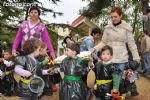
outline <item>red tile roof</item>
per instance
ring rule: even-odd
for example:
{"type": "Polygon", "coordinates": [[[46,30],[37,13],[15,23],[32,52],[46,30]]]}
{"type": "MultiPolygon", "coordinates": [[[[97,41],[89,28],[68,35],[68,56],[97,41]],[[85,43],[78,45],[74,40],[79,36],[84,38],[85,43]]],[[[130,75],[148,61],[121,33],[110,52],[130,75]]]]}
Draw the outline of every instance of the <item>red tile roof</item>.
{"type": "Polygon", "coordinates": [[[80,16],[72,22],[71,26],[76,26],[79,22],[83,20],[85,18],[82,16],[80,16]]]}

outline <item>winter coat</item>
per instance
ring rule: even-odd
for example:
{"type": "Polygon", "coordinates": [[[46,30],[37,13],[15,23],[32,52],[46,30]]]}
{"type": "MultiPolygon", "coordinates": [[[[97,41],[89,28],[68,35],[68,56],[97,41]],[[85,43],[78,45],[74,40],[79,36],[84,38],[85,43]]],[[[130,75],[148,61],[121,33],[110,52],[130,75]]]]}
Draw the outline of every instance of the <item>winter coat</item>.
{"type": "Polygon", "coordinates": [[[150,37],[146,35],[143,37],[142,36],[141,45],[141,50],[142,54],[144,52],[150,52],[150,37]]]}
{"type": "Polygon", "coordinates": [[[133,56],[133,60],[139,60],[140,58],[138,52],[137,47],[134,40],[132,32],[132,27],[124,21],[122,21],[120,25],[115,26],[111,23],[106,26],[104,30],[103,37],[102,35],[102,40],[98,45],[94,47],[96,51],[99,51],[103,46],[108,45],[112,47],[113,49],[113,55],[112,62],[115,63],[123,63],[128,62],[128,52],[126,47],[126,43],[127,43],[130,50],[133,56]]]}

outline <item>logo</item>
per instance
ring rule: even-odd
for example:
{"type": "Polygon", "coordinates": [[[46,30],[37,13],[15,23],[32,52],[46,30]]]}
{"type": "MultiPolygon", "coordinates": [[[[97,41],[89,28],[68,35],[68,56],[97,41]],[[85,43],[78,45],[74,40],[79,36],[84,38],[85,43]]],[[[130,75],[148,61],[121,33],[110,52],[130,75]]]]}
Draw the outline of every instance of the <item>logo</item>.
{"type": "Polygon", "coordinates": [[[19,2],[19,0],[14,0],[14,2],[5,2],[4,1],[3,6],[11,7],[9,6],[14,7],[27,7],[36,6],[38,4],[36,3],[31,3],[19,2]]]}

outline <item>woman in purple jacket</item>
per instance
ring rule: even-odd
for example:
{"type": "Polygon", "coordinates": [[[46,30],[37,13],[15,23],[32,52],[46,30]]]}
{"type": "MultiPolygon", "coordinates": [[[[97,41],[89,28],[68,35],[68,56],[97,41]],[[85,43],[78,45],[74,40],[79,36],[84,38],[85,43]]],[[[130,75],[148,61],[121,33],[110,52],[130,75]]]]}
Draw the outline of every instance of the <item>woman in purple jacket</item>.
{"type": "Polygon", "coordinates": [[[56,57],[55,56],[54,50],[52,44],[48,35],[48,32],[45,25],[41,22],[40,23],[39,15],[40,17],[40,12],[39,8],[35,7],[31,7],[29,11],[29,13],[30,19],[23,22],[21,24],[19,27],[17,34],[14,41],[12,50],[13,54],[16,54],[16,50],[21,42],[21,50],[24,50],[22,49],[25,42],[26,41],[32,38],[36,38],[44,42],[45,42],[52,57],[56,57]]]}

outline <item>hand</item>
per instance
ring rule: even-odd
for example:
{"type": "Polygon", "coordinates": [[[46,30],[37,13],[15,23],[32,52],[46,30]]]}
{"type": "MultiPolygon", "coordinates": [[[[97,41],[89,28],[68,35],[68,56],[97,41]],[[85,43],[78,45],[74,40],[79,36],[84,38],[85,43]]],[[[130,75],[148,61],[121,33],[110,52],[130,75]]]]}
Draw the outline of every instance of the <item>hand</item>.
{"type": "Polygon", "coordinates": [[[96,60],[99,62],[103,61],[99,58],[96,60]]]}
{"type": "Polygon", "coordinates": [[[17,56],[17,54],[16,50],[12,50],[12,54],[13,56],[17,56]]]}
{"type": "Polygon", "coordinates": [[[94,53],[96,51],[95,48],[93,48],[89,50],[91,51],[89,52],[94,53]]]}
{"type": "Polygon", "coordinates": [[[4,58],[0,58],[0,62],[3,62],[4,60],[4,58]]]}
{"type": "Polygon", "coordinates": [[[51,58],[55,58],[55,54],[56,53],[52,52],[49,54],[53,57],[51,58]]]}
{"type": "Polygon", "coordinates": [[[140,63],[140,59],[136,60],[135,60],[139,65],[140,63]]]}
{"type": "Polygon", "coordinates": [[[48,75],[53,75],[54,74],[52,70],[54,68],[49,68],[47,72],[50,74],[48,75]]]}
{"type": "Polygon", "coordinates": [[[94,66],[93,64],[93,66],[89,66],[89,70],[96,68],[94,66]]]}
{"type": "Polygon", "coordinates": [[[46,56],[44,60],[49,61],[49,55],[48,57],[46,56]]]}
{"type": "Polygon", "coordinates": [[[25,73],[25,77],[27,77],[27,78],[31,76],[33,74],[31,72],[26,70],[25,73]]]}
{"type": "Polygon", "coordinates": [[[89,62],[89,68],[90,70],[94,68],[95,67],[93,63],[94,62],[89,62]]]}

